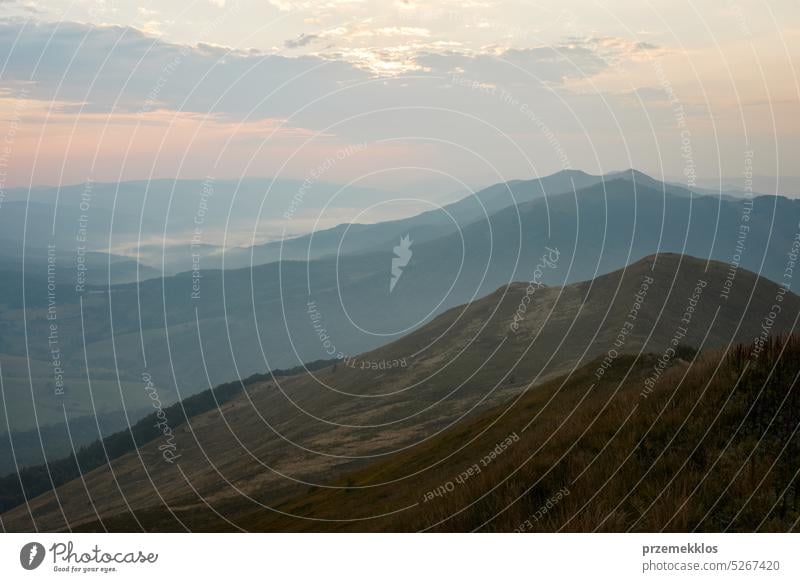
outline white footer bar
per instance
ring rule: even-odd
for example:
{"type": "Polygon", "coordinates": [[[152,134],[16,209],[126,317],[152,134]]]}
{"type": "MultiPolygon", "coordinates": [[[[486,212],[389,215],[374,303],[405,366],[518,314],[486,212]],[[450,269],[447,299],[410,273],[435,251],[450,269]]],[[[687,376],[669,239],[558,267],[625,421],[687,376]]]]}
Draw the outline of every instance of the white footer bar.
{"type": "Polygon", "coordinates": [[[336,534],[3,534],[0,538],[0,580],[67,579],[146,580],[193,579],[229,582],[254,579],[273,580],[322,580],[334,582],[454,580],[458,581],[577,580],[720,580],[800,580],[800,537],[792,534],[336,534]]]}

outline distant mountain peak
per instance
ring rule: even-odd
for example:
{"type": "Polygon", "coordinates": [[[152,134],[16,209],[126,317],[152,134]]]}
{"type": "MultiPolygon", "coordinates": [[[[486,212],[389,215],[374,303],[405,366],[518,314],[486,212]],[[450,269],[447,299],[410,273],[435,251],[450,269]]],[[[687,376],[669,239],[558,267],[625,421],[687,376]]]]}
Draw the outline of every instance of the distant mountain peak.
{"type": "Polygon", "coordinates": [[[634,168],[629,168],[627,169],[608,173],[607,176],[612,177],[620,177],[630,179],[637,181],[641,180],[649,182],[657,182],[658,180],[643,172],[634,168]]]}

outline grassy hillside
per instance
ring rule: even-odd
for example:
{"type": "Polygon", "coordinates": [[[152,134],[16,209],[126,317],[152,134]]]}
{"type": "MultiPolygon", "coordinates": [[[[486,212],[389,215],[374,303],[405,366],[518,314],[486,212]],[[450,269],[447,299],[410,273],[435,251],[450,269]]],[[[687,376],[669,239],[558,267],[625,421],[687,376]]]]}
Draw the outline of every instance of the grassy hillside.
{"type": "Polygon", "coordinates": [[[512,531],[787,531],[795,527],[800,513],[797,476],[800,453],[800,337],[771,340],[759,355],[752,357],[752,346],[738,346],[726,355],[716,352],[701,355],[696,361],[676,360],[647,397],[643,397],[643,384],[657,362],[656,356],[622,357],[604,380],[594,383],[594,367],[589,365],[567,378],[556,380],[525,396],[512,407],[499,407],[436,438],[423,446],[351,474],[337,482],[343,488],[318,490],[277,508],[283,512],[319,519],[359,519],[354,522],[323,522],[284,517],[268,512],[244,516],[237,524],[249,530],[512,531]],[[511,434],[520,438],[489,463],[483,461],[511,434]],[[481,472],[460,482],[455,480],[477,464],[481,472]],[[401,510],[385,518],[366,518],[401,510]],[[429,494],[444,485],[442,496],[429,494]]]}
{"type": "MultiPolygon", "coordinates": [[[[766,337],[795,329],[800,306],[800,298],[783,288],[740,269],[729,287],[729,266],[678,255],[658,255],[592,281],[560,287],[505,286],[484,299],[448,311],[429,324],[384,347],[316,371],[253,383],[227,403],[193,416],[174,430],[181,456],[178,464],[163,463],[159,437],[61,487],[56,494],[46,493],[2,515],[7,529],[32,529],[32,518],[40,529],[79,527],[99,520],[156,511],[161,504],[168,505],[169,522],[155,521],[157,528],[212,527],[198,519],[211,507],[226,518],[215,517],[226,529],[248,516],[307,495],[310,487],[325,488],[358,470],[403,452],[420,451],[455,426],[470,422],[495,406],[510,406],[522,395],[541,395],[543,384],[565,374],[592,374],[599,390],[626,366],[623,354],[665,354],[669,348],[681,348],[665,361],[665,368],[699,348],[706,351],[752,342],[768,325],[766,337]],[[777,301],[783,308],[771,316],[777,301]],[[406,366],[384,365],[403,360],[406,366]]],[[[557,393],[546,410],[569,410],[571,397],[593,393],[584,382],[571,392],[557,393]]],[[[567,426],[580,431],[587,423],[570,417],[567,426]]],[[[652,389],[671,386],[665,374],[652,389]]],[[[519,428],[504,425],[505,437],[519,428]]]]}
{"type": "MultiPolygon", "coordinates": [[[[14,453],[12,458],[4,461],[4,467],[16,466],[19,470],[0,479],[0,512],[23,504],[27,500],[77,478],[81,475],[135,450],[140,446],[161,436],[158,425],[159,418],[151,405],[140,412],[141,419],[129,426],[130,418],[117,419],[116,428],[126,427],[100,439],[97,428],[109,421],[102,422],[99,414],[97,418],[79,418],[79,422],[70,422],[69,427],[63,424],[24,433],[5,434],[14,453]],[[37,464],[26,461],[38,453],[40,459],[44,447],[48,456],[37,464]],[[89,436],[85,441],[91,445],[76,445],[76,436],[82,433],[89,436]],[[52,446],[52,441],[60,443],[61,447],[52,446]]],[[[164,419],[171,428],[181,426],[187,419],[225,404],[251,385],[271,378],[289,376],[329,365],[330,361],[309,362],[305,367],[286,370],[277,370],[221,385],[191,396],[177,403],[163,408],[164,419]]],[[[101,427],[102,436],[109,433],[101,427]]]]}
{"type": "MultiPolygon", "coordinates": [[[[645,398],[643,388],[659,358],[653,354],[621,357],[600,382],[594,377],[598,361],[527,393],[510,406],[497,407],[436,437],[423,445],[345,475],[325,488],[314,488],[272,510],[254,510],[234,501],[179,514],[184,526],[197,530],[242,528],[251,531],[649,531],[791,531],[800,515],[797,477],[800,440],[797,429],[800,416],[800,336],[771,339],[757,355],[750,345],[698,355],[688,348],[674,361],[645,398]]],[[[140,524],[149,529],[178,529],[178,522],[161,508],[136,513],[140,524]]],[[[108,529],[137,529],[131,518],[122,516],[102,522],[108,529]]],[[[94,530],[101,526],[96,521],[79,529],[94,530]]]]}

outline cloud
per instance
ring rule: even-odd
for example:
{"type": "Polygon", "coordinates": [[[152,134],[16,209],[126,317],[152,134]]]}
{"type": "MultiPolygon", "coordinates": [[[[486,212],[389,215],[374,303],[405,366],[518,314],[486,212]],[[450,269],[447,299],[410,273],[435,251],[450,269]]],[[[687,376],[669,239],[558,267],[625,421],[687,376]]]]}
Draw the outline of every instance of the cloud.
{"type": "Polygon", "coordinates": [[[320,39],[320,35],[316,34],[306,34],[304,33],[299,35],[296,39],[291,39],[284,42],[284,47],[291,49],[297,48],[304,47],[320,39]]]}
{"type": "MultiPolygon", "coordinates": [[[[426,29],[399,28],[385,31],[392,34],[421,36],[420,41],[379,48],[346,48],[330,54],[292,57],[202,44],[191,46],[174,44],[131,27],[88,25],[68,22],[30,24],[8,21],[0,23],[0,52],[8,57],[0,88],[13,89],[25,83],[34,99],[82,104],[89,111],[133,111],[160,108],[237,116],[284,117],[298,107],[298,95],[311,99],[339,90],[345,83],[368,79],[373,74],[398,74],[409,71],[424,72],[437,77],[457,70],[491,83],[524,81],[529,74],[551,84],[568,77],[590,76],[609,66],[608,55],[649,49],[606,38],[569,43],[562,46],[513,49],[486,54],[470,54],[441,48],[440,44],[424,40],[426,29]]],[[[322,38],[322,34],[304,34],[286,43],[290,47],[304,46],[322,38]]]]}
{"type": "MultiPolygon", "coordinates": [[[[393,39],[400,39],[407,43],[409,38],[424,39],[431,37],[431,32],[428,28],[402,26],[376,27],[368,20],[364,22],[331,28],[315,33],[302,33],[295,38],[284,41],[284,46],[289,49],[298,49],[325,40],[332,41],[331,47],[336,44],[348,46],[352,49],[354,44],[358,44],[356,49],[362,51],[370,51],[374,49],[364,43],[379,41],[383,43],[391,43],[393,39]]],[[[413,49],[414,45],[406,45],[408,49],[413,49]]],[[[338,50],[344,51],[348,50],[342,47],[338,50]]]]}
{"type": "Polygon", "coordinates": [[[427,53],[418,57],[417,61],[433,73],[444,75],[457,73],[484,83],[511,84],[524,82],[531,83],[557,83],[569,78],[581,78],[591,76],[607,68],[609,64],[600,54],[587,47],[575,45],[556,47],[541,47],[526,49],[511,49],[499,51],[494,54],[467,54],[459,52],[427,53]]]}
{"type": "Polygon", "coordinates": [[[0,0],[0,6],[2,6],[4,10],[9,10],[18,15],[25,14],[23,15],[37,14],[35,15],[44,14],[45,11],[40,8],[32,1],[10,0],[0,0]]]}
{"type": "Polygon", "coordinates": [[[267,3],[271,5],[280,11],[287,12],[296,9],[296,3],[285,0],[268,0],[267,3]]]}
{"type": "Polygon", "coordinates": [[[239,51],[207,44],[187,46],[170,43],[131,27],[109,26],[92,26],[70,22],[29,24],[7,21],[0,24],[0,54],[7,55],[6,67],[0,83],[0,89],[13,90],[26,86],[32,99],[81,104],[86,111],[145,112],[159,108],[242,117],[249,114],[259,118],[287,116],[299,106],[298,95],[306,96],[310,100],[340,88],[343,81],[368,78],[367,73],[350,64],[310,56],[290,57],[253,51],[239,51]]]}
{"type": "MultiPolygon", "coordinates": [[[[453,129],[453,119],[444,119],[438,111],[454,109],[508,128],[520,128],[520,113],[486,89],[509,89],[520,103],[536,104],[544,117],[549,107],[553,112],[553,129],[564,116],[558,99],[570,96],[570,82],[613,69],[615,62],[653,49],[618,39],[569,39],[560,45],[507,49],[491,48],[479,53],[427,38],[423,29],[400,28],[391,31],[406,39],[400,44],[374,48],[346,47],[330,53],[292,57],[252,50],[237,50],[211,44],[179,45],[130,27],[88,25],[68,22],[29,24],[0,21],[0,54],[8,56],[0,92],[15,93],[24,85],[30,98],[49,106],[52,114],[70,115],[107,113],[145,119],[154,113],[179,112],[224,122],[285,120],[288,128],[328,131],[347,140],[369,141],[393,134],[459,134],[457,141],[466,142],[479,132],[473,126],[453,129]],[[466,84],[453,82],[455,77],[476,82],[466,84]]],[[[326,30],[318,35],[304,34],[286,43],[302,46],[325,38],[326,30]]]]}

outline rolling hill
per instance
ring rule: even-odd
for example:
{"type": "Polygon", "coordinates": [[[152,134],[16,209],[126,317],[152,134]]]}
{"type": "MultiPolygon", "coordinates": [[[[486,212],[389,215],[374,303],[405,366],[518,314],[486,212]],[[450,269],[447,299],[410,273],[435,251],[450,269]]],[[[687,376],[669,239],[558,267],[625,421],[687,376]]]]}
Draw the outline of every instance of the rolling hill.
{"type": "MultiPolygon", "coordinates": [[[[792,532],[800,515],[796,460],[800,454],[800,385],[800,339],[797,335],[772,339],[755,355],[752,345],[737,345],[726,355],[713,349],[698,356],[689,348],[673,360],[651,392],[645,388],[660,360],[653,354],[621,356],[612,370],[598,382],[594,373],[601,359],[525,394],[511,406],[499,406],[440,435],[421,446],[344,475],[331,487],[312,490],[278,506],[276,511],[252,511],[236,521],[237,526],[250,531],[617,532],[792,532]]],[[[227,526],[207,510],[189,523],[198,528],[227,526]]],[[[155,512],[142,513],[140,521],[172,528],[170,520],[155,512]]],[[[106,527],[125,527],[123,520],[104,523],[106,527]]]]}
{"type": "MultiPolygon", "coordinates": [[[[635,373],[641,378],[660,358],[667,358],[652,391],[674,388],[668,372],[696,348],[706,352],[794,330],[800,310],[800,299],[784,287],[740,269],[730,285],[730,265],[666,253],[648,258],[593,280],[554,287],[517,283],[503,286],[489,296],[443,313],[430,323],[385,346],[316,371],[257,382],[220,407],[189,418],[172,429],[180,460],[166,463],[158,447],[166,444],[161,436],[89,473],[2,515],[5,528],[15,531],[34,528],[50,530],[76,526],[102,528],[97,516],[123,529],[202,529],[271,523],[266,515],[317,488],[338,487],[338,481],[401,453],[420,450],[489,410],[540,394],[539,386],[565,374],[594,375],[598,386],[630,365],[624,354],[639,354],[646,366],[635,373]]],[[[306,505],[297,523],[313,518],[314,505],[306,505]]]]}
{"type": "MultiPolygon", "coordinates": [[[[9,419],[0,431],[25,432],[37,426],[64,432],[64,422],[74,423],[76,444],[86,444],[86,424],[98,412],[111,422],[109,431],[119,427],[125,410],[134,422],[149,404],[140,379],[147,372],[159,387],[159,395],[167,405],[226,381],[278,368],[291,368],[304,362],[356,354],[382,346],[426,324],[448,309],[484,297],[512,281],[531,280],[547,246],[559,250],[560,261],[542,271],[541,281],[554,286],[595,278],[655,252],[677,252],[734,263],[783,284],[787,254],[795,252],[800,203],[782,197],[759,197],[752,200],[699,196],[631,170],[599,178],[576,172],[493,187],[473,198],[500,211],[451,231],[438,225],[428,231],[404,231],[411,241],[411,258],[395,288],[391,286],[393,251],[400,238],[388,238],[405,230],[390,222],[364,227],[385,242],[370,237],[340,240],[343,249],[354,251],[308,261],[284,261],[240,269],[212,270],[202,258],[198,270],[126,285],[87,287],[83,294],[74,291],[72,264],[57,262],[55,305],[67,399],[53,392],[49,337],[50,327],[46,273],[26,270],[26,282],[15,272],[2,279],[4,304],[0,309],[0,364],[4,371],[5,410],[9,419]],[[505,207],[509,191],[525,203],[505,207]],[[13,364],[22,357],[32,363],[30,372],[13,364]],[[23,284],[28,311],[22,310],[23,284]]],[[[43,456],[33,450],[25,462],[43,462],[43,456]]],[[[736,285],[737,269],[732,269],[728,285],[736,285]]],[[[184,206],[192,200],[191,194],[182,194],[184,206]]],[[[112,270],[126,266],[113,262],[112,270]]]]}

